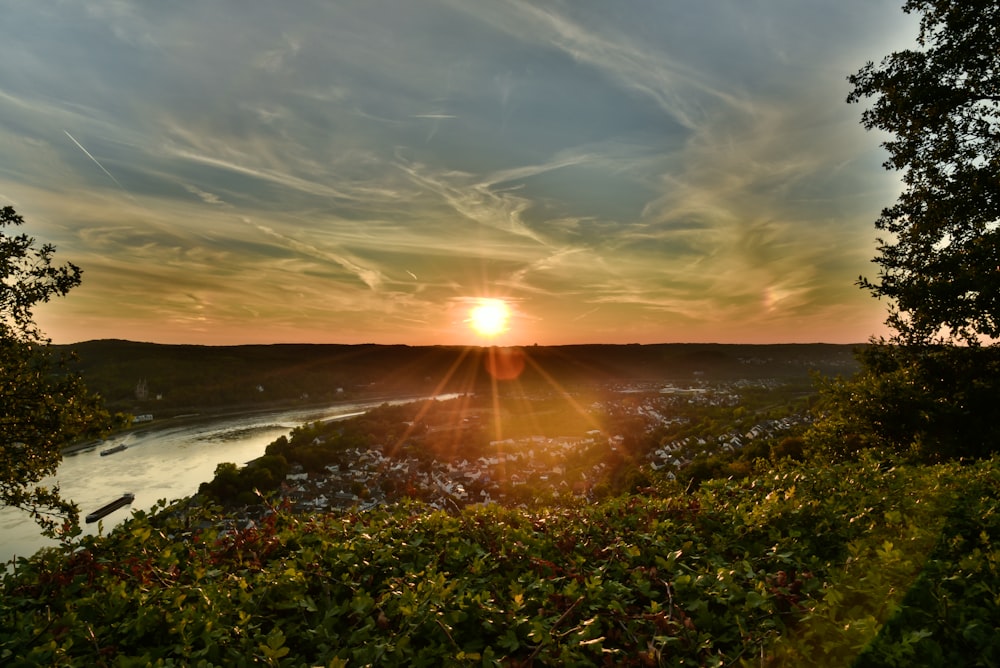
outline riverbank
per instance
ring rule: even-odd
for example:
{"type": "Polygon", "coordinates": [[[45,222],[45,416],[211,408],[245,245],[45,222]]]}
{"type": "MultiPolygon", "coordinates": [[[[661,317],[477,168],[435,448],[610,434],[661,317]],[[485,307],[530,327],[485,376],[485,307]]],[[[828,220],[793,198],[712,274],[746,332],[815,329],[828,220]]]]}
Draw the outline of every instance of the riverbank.
{"type": "Polygon", "coordinates": [[[417,394],[397,395],[372,394],[367,396],[353,396],[349,399],[337,401],[297,402],[272,402],[265,405],[260,404],[219,407],[196,413],[186,413],[155,419],[113,433],[103,440],[93,440],[68,445],[61,449],[62,455],[70,455],[106,446],[127,437],[137,436],[168,427],[188,427],[223,420],[251,418],[259,415],[276,412],[322,410],[354,405],[372,406],[385,402],[417,401],[426,398],[426,395],[417,394]]]}
{"type": "MultiPolygon", "coordinates": [[[[260,457],[274,440],[299,425],[342,419],[362,413],[383,403],[419,401],[429,397],[409,394],[381,395],[372,394],[364,398],[307,405],[303,403],[285,409],[260,406],[156,420],[142,424],[128,432],[121,432],[106,442],[94,441],[75,444],[63,458],[55,474],[44,481],[46,486],[59,488],[62,498],[73,501],[85,514],[126,492],[136,494],[130,510],[120,509],[100,522],[80,525],[86,535],[109,531],[135,511],[149,511],[161,501],[167,502],[195,495],[202,483],[212,480],[219,463],[230,462],[240,465],[260,457]],[[128,445],[126,450],[113,456],[101,457],[98,450],[123,441],[128,445]]],[[[57,546],[57,542],[44,537],[28,513],[12,507],[2,507],[0,511],[0,565],[17,556],[29,556],[42,548],[57,546]]],[[[438,395],[443,400],[457,395],[438,395]]]]}

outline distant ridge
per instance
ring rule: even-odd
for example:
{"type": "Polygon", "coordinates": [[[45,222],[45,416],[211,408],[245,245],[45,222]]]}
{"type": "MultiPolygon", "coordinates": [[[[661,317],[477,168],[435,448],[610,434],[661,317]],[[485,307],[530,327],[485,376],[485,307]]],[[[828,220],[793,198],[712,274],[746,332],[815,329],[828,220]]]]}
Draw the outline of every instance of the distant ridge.
{"type": "Polygon", "coordinates": [[[486,370],[491,354],[514,352],[523,368],[516,380],[523,385],[571,387],[582,384],[647,381],[684,382],[699,379],[718,381],[745,378],[807,378],[812,370],[828,375],[848,375],[856,369],[855,345],[827,344],[647,344],[615,345],[589,344],[508,348],[358,344],[284,344],[217,346],[146,343],[111,339],[53,347],[76,354],[75,368],[82,372],[89,388],[100,393],[111,408],[139,413],[157,412],[162,414],[240,406],[254,407],[301,402],[318,403],[340,400],[485,389],[497,383],[486,370]]]}

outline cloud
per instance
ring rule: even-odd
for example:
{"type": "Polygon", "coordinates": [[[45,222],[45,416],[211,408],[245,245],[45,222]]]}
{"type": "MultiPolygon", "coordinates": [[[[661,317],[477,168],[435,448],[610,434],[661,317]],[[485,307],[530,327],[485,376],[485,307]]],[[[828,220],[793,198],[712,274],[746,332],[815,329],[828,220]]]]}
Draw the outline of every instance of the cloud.
{"type": "Polygon", "coordinates": [[[302,48],[301,40],[295,37],[286,34],[282,36],[281,44],[274,48],[265,51],[259,55],[255,62],[256,66],[272,74],[276,74],[289,67],[289,61],[295,58],[302,48]]]}
{"type": "Polygon", "coordinates": [[[418,163],[413,164],[400,161],[396,164],[415,183],[436,195],[456,213],[466,220],[494,229],[529,239],[543,246],[548,245],[543,237],[524,223],[521,215],[531,203],[510,193],[491,188],[489,183],[475,183],[470,175],[454,172],[434,174],[418,163]]]}
{"type": "Polygon", "coordinates": [[[226,203],[218,196],[212,193],[204,191],[193,185],[187,184],[184,188],[207,204],[221,206],[226,206],[226,203]]]}
{"type": "Polygon", "coordinates": [[[305,243],[278,232],[264,225],[253,223],[250,219],[243,218],[244,222],[268,236],[278,240],[283,245],[299,253],[338,265],[355,276],[372,290],[378,290],[382,284],[383,278],[378,270],[365,266],[358,260],[343,252],[334,252],[305,243]]]}
{"type": "Polygon", "coordinates": [[[81,6],[16,3],[7,20],[22,27],[0,45],[0,151],[0,189],[41,233],[85,269],[85,284],[58,322],[76,339],[114,331],[114,323],[172,340],[241,342],[250,328],[259,337],[421,343],[462,341],[461,318],[442,306],[489,293],[516,299],[527,339],[544,342],[758,336],[814,336],[828,325],[831,338],[863,340],[881,308],[852,286],[875,250],[871,222],[899,190],[898,176],[882,173],[879,148],[858,124],[858,109],[843,104],[846,74],[909,38],[912,24],[891,1],[830,3],[813,0],[722,0],[716,3],[615,3],[508,0],[486,3],[431,0],[322,3],[245,7],[234,0],[179,5],[99,0],[81,6]]]}

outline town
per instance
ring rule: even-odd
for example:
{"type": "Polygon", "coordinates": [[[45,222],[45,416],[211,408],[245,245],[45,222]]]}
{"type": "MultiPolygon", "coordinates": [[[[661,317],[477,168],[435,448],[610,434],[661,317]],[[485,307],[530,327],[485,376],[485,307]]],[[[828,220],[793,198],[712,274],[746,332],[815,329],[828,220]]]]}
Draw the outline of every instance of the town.
{"type": "Polygon", "coordinates": [[[706,462],[767,459],[778,444],[804,429],[810,421],[803,400],[811,391],[800,384],[767,380],[716,382],[697,381],[687,385],[646,382],[618,384],[563,396],[549,395],[486,397],[468,394],[450,400],[381,407],[347,420],[304,425],[269,445],[266,455],[239,470],[234,464],[221,464],[213,481],[202,485],[201,493],[227,505],[257,508],[259,493],[269,492],[304,514],[350,508],[366,509],[407,499],[419,500],[435,508],[454,510],[476,503],[523,505],[572,497],[594,500],[647,485],[658,475],[672,480],[704,467],[706,462]]]}

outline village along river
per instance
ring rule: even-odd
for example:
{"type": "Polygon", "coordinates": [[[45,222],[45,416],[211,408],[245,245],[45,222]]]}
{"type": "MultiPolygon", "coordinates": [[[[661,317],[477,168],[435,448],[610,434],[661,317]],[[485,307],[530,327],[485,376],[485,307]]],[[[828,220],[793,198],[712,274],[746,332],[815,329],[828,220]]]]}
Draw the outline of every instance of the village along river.
{"type": "MultiPolygon", "coordinates": [[[[81,511],[80,521],[85,533],[94,534],[98,532],[99,523],[84,524],[84,516],[127,492],[136,495],[132,504],[113,512],[102,520],[104,532],[131,516],[131,510],[150,510],[161,498],[170,501],[190,496],[197,492],[200,484],[211,480],[219,463],[232,462],[240,466],[263,455],[268,444],[301,424],[352,417],[387,401],[348,403],[322,408],[287,410],[221,418],[195,423],[171,424],[171,420],[88,449],[65,455],[55,476],[43,482],[48,488],[58,484],[63,498],[75,501],[81,511]],[[100,451],[124,442],[128,449],[102,457],[100,451]]],[[[25,511],[0,506],[0,565],[15,557],[30,556],[39,549],[57,543],[40,535],[40,528],[25,511]]],[[[420,400],[409,398],[387,402],[397,404],[420,400]]],[[[438,399],[448,399],[458,395],[438,395],[438,399]]]]}

